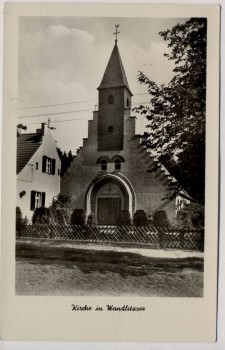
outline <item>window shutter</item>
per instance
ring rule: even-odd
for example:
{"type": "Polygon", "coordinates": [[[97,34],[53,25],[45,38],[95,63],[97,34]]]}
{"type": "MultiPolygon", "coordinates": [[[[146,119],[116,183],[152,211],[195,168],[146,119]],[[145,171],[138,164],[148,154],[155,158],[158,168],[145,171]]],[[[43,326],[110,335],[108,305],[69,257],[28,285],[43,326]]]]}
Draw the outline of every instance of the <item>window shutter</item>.
{"type": "Polygon", "coordinates": [[[44,208],[45,206],[45,192],[42,192],[42,198],[41,196],[42,204],[41,206],[44,208]]]}
{"type": "Polygon", "coordinates": [[[35,208],[35,194],[36,192],[35,191],[31,191],[31,199],[30,206],[30,210],[34,210],[35,208]]]}
{"type": "Polygon", "coordinates": [[[45,156],[43,156],[42,161],[42,172],[45,173],[46,171],[46,165],[47,157],[45,156]]]}
{"type": "Polygon", "coordinates": [[[55,175],[55,170],[56,160],[54,159],[52,159],[52,175],[55,175]]]}

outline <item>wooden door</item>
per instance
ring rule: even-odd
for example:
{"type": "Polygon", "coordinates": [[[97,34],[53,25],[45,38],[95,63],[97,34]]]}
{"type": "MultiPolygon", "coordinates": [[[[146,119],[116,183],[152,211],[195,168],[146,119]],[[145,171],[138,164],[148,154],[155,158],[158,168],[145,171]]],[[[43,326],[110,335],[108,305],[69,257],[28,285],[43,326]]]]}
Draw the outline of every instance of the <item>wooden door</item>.
{"type": "Polygon", "coordinates": [[[117,223],[117,219],[120,213],[121,209],[121,198],[98,198],[97,217],[98,224],[103,225],[116,225],[117,223]]]}

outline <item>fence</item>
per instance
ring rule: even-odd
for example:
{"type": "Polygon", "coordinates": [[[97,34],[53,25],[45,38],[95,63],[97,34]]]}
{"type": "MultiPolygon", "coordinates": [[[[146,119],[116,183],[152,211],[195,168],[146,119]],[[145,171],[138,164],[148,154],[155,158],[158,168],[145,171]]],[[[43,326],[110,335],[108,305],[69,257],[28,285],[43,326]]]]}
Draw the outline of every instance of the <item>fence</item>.
{"type": "Polygon", "coordinates": [[[131,243],[140,244],[148,246],[153,246],[157,248],[172,249],[199,250],[204,250],[204,231],[202,230],[196,231],[161,228],[157,228],[153,226],[105,226],[99,225],[95,226],[83,225],[62,225],[40,224],[33,225],[19,226],[16,231],[17,238],[40,239],[65,240],[77,241],[117,243],[131,243]]]}

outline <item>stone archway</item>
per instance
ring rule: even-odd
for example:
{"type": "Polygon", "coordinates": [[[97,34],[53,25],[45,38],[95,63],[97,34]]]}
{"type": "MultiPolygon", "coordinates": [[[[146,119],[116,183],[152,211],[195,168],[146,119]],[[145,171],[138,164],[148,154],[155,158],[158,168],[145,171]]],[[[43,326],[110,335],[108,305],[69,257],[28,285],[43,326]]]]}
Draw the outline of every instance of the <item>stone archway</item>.
{"type": "Polygon", "coordinates": [[[134,195],[131,191],[130,184],[116,175],[112,174],[108,174],[96,179],[95,179],[89,187],[86,196],[86,211],[87,217],[90,213],[94,213],[97,219],[98,224],[111,225],[115,225],[117,221],[117,218],[121,210],[124,209],[129,210],[131,216],[133,215],[134,201],[134,195]]]}

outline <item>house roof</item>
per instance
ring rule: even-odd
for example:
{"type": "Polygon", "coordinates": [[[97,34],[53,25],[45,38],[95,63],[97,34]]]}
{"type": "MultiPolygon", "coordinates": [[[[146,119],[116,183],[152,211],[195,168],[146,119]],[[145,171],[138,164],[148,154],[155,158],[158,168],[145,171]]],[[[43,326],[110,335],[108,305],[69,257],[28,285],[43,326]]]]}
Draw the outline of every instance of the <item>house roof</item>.
{"type": "Polygon", "coordinates": [[[42,141],[42,134],[40,133],[31,133],[27,134],[20,134],[17,138],[17,167],[16,172],[17,174],[21,171],[31,158],[40,146],[42,141]]]}
{"type": "Polygon", "coordinates": [[[117,44],[116,45],[116,42],[114,47],[107,66],[100,85],[97,89],[116,87],[126,86],[129,91],[131,91],[130,90],[125,72],[122,62],[122,61],[117,44]]]}

